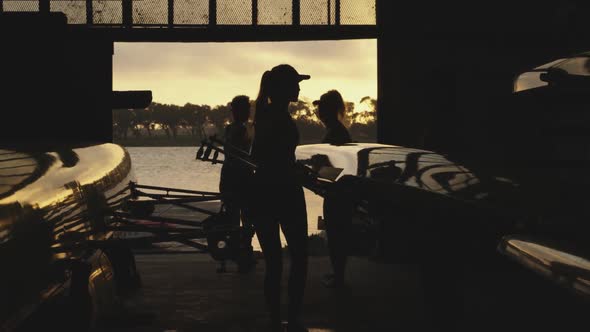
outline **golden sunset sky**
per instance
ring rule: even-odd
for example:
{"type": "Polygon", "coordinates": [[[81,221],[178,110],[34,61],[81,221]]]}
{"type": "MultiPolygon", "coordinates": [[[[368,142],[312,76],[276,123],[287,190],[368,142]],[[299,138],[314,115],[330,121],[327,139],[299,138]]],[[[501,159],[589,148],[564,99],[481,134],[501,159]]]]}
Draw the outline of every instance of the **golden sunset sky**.
{"type": "Polygon", "coordinates": [[[300,99],[316,100],[323,93],[331,89],[338,89],[346,100],[358,104],[363,97],[368,96],[377,99],[377,40],[366,40],[283,42],[215,43],[116,43],[115,48],[113,72],[113,90],[152,90],[154,102],[182,105],[186,103],[216,105],[227,104],[235,95],[244,94],[254,99],[257,94],[262,73],[278,64],[287,63],[295,67],[300,73],[311,75],[311,80],[301,82],[300,99]]]}

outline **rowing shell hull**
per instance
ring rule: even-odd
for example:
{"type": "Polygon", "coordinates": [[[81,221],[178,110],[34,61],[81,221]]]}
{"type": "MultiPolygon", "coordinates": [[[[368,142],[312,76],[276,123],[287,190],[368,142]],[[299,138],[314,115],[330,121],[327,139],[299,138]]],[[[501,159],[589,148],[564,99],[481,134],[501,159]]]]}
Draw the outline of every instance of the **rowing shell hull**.
{"type": "Polygon", "coordinates": [[[110,238],[113,234],[108,229],[108,212],[121,206],[130,197],[129,182],[135,180],[128,152],[120,146],[111,143],[76,147],[63,147],[46,151],[30,149],[0,148],[0,264],[2,264],[0,278],[0,330],[9,330],[16,327],[45,302],[50,301],[60,291],[66,289],[72,274],[70,262],[85,261],[92,265],[91,278],[89,287],[96,291],[112,276],[112,271],[99,249],[74,245],[90,240],[101,241],[110,238]]]}

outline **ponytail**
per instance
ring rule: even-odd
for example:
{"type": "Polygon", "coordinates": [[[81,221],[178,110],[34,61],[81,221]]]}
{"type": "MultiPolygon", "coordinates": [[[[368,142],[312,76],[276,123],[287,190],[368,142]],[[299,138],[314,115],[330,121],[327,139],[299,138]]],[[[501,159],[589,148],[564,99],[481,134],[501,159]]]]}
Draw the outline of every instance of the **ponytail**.
{"type": "Polygon", "coordinates": [[[270,76],[271,78],[271,72],[267,70],[262,76],[260,86],[259,92],[256,101],[255,110],[254,123],[256,124],[261,117],[264,117],[264,113],[268,110],[269,100],[270,95],[269,92],[271,81],[270,76]]]}

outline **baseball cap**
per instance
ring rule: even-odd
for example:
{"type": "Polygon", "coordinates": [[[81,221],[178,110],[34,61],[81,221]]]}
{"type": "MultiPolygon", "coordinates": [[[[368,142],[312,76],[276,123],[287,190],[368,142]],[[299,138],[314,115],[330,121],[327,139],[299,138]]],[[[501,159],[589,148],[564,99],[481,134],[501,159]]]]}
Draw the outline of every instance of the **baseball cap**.
{"type": "Polygon", "coordinates": [[[282,64],[271,68],[271,72],[275,79],[279,81],[288,80],[293,80],[297,82],[310,79],[312,77],[309,75],[300,74],[290,65],[286,64],[282,64]]]}

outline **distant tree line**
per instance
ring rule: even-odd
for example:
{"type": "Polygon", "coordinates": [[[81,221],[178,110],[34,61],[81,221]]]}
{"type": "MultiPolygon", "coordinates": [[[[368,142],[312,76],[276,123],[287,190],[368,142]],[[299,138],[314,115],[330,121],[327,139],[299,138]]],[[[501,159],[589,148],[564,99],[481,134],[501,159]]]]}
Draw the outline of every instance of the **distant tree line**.
{"type": "MultiPolygon", "coordinates": [[[[144,109],[113,109],[113,131],[114,139],[123,143],[127,140],[153,136],[155,132],[163,132],[166,137],[171,140],[176,140],[181,131],[186,135],[190,135],[196,141],[201,140],[201,128],[207,119],[214,124],[221,131],[231,120],[230,104],[214,106],[200,105],[188,103],[183,106],[153,102],[150,106],[144,109]]],[[[376,131],[376,100],[369,97],[364,97],[359,104],[364,106],[364,111],[355,111],[355,104],[351,102],[346,102],[346,115],[344,121],[355,141],[375,141],[376,131]]],[[[325,129],[315,114],[315,106],[303,100],[290,104],[290,111],[293,115],[300,132],[302,143],[319,142],[325,133],[325,129]]],[[[254,107],[252,107],[252,118],[254,111],[254,107]]]]}

